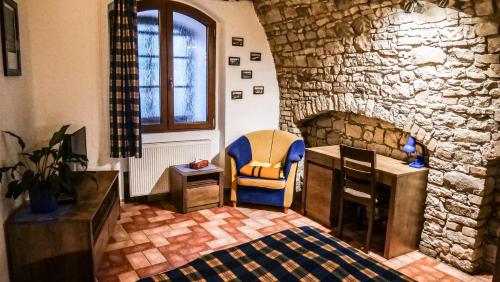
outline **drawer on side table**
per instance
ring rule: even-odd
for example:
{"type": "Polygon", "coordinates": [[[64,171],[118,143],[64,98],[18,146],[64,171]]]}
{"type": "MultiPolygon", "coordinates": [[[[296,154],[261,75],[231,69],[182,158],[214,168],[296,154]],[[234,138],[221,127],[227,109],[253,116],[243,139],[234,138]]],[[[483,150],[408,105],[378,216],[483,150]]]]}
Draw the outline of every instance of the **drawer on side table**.
{"type": "Polygon", "coordinates": [[[211,204],[219,204],[219,185],[215,184],[217,185],[212,185],[206,186],[187,188],[186,192],[187,208],[191,208],[211,204]]]}
{"type": "Polygon", "coordinates": [[[170,167],[170,177],[171,199],[172,203],[180,212],[185,213],[202,209],[215,207],[223,205],[223,170],[215,165],[211,165],[204,169],[196,170],[192,170],[187,167],[187,165],[179,165],[170,167]]]}

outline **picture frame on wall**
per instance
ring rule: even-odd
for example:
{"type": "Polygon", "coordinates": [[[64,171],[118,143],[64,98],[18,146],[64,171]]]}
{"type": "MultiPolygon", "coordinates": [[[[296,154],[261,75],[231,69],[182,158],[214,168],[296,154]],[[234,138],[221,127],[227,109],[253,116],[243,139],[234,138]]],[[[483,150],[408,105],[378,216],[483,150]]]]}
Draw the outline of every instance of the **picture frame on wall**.
{"type": "Polygon", "coordinates": [[[244,45],[244,38],[240,37],[232,37],[232,46],[243,47],[244,45]]]}
{"type": "Polygon", "coordinates": [[[253,94],[256,95],[263,95],[264,93],[264,86],[254,86],[253,89],[253,94]]]}
{"type": "Polygon", "coordinates": [[[262,54],[259,52],[251,52],[250,55],[250,60],[253,61],[261,61],[262,59],[261,60],[262,54]]]}
{"type": "Polygon", "coordinates": [[[243,91],[231,91],[231,98],[232,100],[236,100],[243,99],[243,91]]]}
{"type": "Polygon", "coordinates": [[[244,79],[251,79],[253,78],[253,74],[252,70],[242,70],[241,73],[241,78],[244,79]]]}
{"type": "Polygon", "coordinates": [[[0,28],[3,62],[4,76],[19,76],[22,74],[21,67],[20,41],[19,38],[19,29],[18,10],[17,3],[11,0],[0,0],[1,7],[0,14],[0,28]]]}
{"type": "Polygon", "coordinates": [[[229,57],[228,62],[229,65],[234,66],[240,66],[240,57],[229,57]]]}

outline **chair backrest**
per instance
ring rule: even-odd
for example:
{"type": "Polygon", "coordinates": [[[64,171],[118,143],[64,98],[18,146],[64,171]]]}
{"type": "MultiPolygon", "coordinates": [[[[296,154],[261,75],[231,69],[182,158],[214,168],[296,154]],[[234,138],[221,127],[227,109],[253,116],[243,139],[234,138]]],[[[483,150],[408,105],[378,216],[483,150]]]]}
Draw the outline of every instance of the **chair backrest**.
{"type": "Polygon", "coordinates": [[[284,161],[292,143],[300,138],[291,133],[279,130],[260,130],[262,131],[257,131],[246,134],[250,144],[252,153],[252,159],[255,161],[265,163],[269,163],[273,165],[284,161]]]}
{"type": "Polygon", "coordinates": [[[372,201],[374,200],[376,191],[376,153],[375,151],[356,148],[344,145],[340,145],[341,165],[341,184],[344,190],[348,188],[370,195],[372,201]]]}

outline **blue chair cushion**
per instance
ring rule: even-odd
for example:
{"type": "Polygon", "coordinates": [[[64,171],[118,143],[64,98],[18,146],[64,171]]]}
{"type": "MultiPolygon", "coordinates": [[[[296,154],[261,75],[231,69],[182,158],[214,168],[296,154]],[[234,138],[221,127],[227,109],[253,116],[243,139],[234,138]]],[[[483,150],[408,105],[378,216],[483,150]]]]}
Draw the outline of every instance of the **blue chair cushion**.
{"type": "Polygon", "coordinates": [[[299,162],[301,160],[305,153],[305,144],[303,140],[297,140],[293,142],[288,151],[285,163],[284,164],[284,173],[286,178],[288,179],[288,176],[290,172],[292,164],[295,162],[299,162]]]}
{"type": "Polygon", "coordinates": [[[236,164],[237,171],[240,171],[241,168],[252,160],[252,152],[249,140],[246,136],[242,136],[232,143],[228,149],[228,155],[232,157],[235,160],[236,164]]]}

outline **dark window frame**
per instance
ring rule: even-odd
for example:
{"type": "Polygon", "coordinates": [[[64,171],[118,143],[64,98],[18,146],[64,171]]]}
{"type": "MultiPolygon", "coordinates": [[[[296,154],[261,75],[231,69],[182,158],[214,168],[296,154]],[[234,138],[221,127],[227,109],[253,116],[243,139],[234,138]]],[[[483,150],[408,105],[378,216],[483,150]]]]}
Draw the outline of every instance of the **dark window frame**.
{"type": "Polygon", "coordinates": [[[160,38],[160,124],[142,125],[142,133],[155,133],[198,130],[208,130],[215,129],[215,96],[216,48],[216,22],[206,14],[188,5],[168,0],[143,0],[138,2],[138,11],[155,10],[159,10],[160,38]],[[174,121],[174,102],[173,63],[174,59],[173,52],[173,12],[181,13],[198,21],[207,27],[207,116],[205,122],[199,122],[179,123],[174,121]]]}

